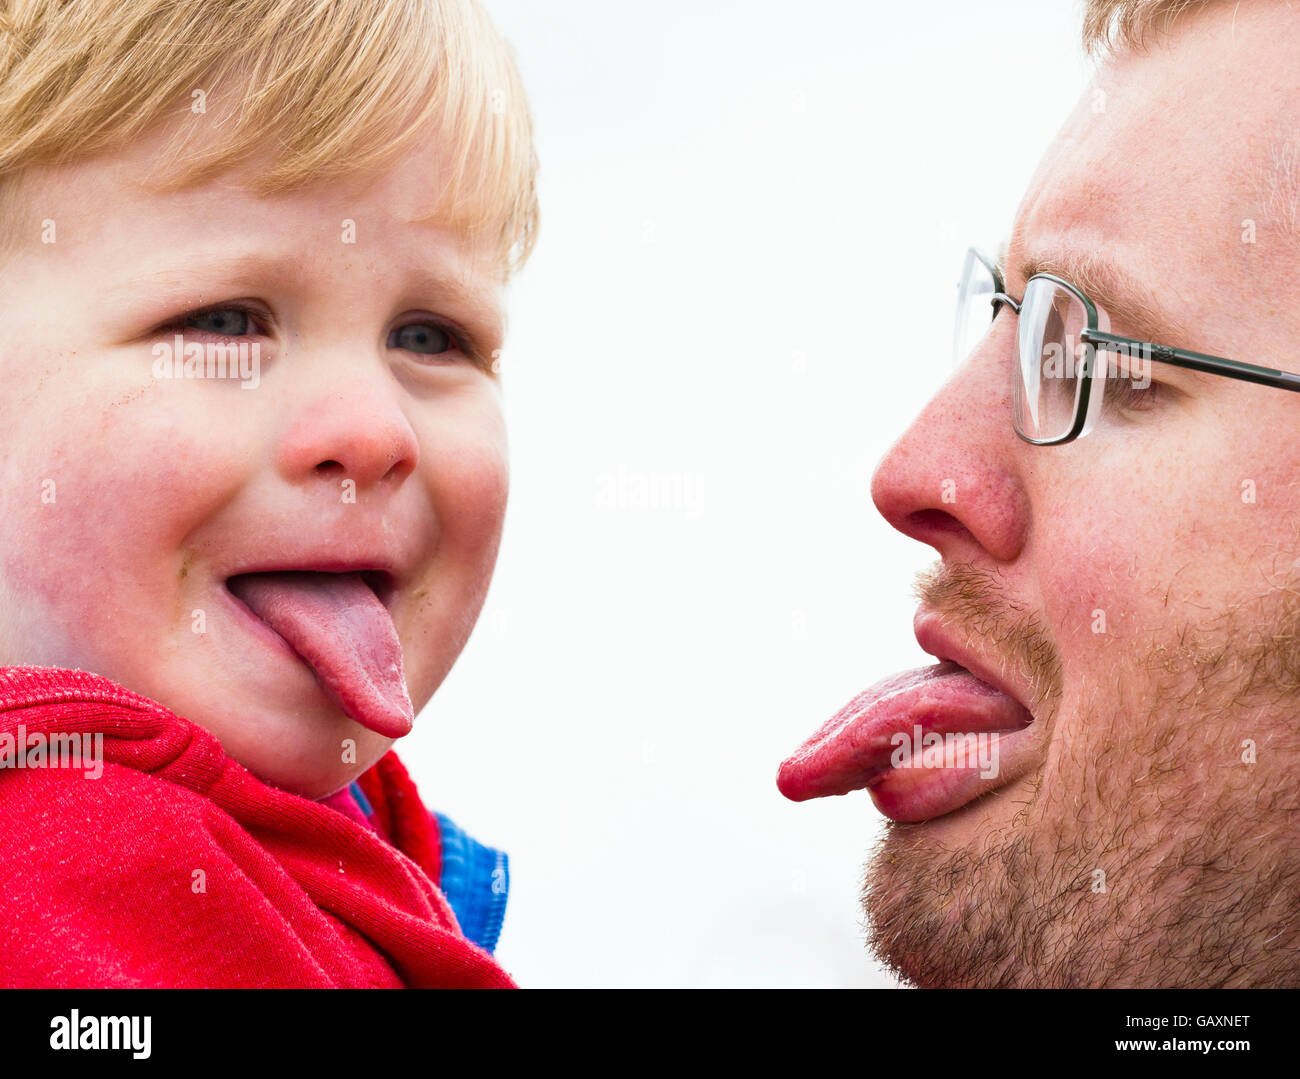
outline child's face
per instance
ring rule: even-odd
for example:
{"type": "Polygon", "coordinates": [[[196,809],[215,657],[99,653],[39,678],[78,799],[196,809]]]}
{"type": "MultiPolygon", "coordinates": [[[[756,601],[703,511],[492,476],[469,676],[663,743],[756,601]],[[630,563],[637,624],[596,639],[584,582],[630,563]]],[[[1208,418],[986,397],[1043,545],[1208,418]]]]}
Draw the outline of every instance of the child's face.
{"type": "Polygon", "coordinates": [[[142,185],[156,166],[156,139],[125,152],[43,173],[23,188],[27,218],[0,288],[0,432],[0,662],[89,669],[155,699],[218,736],[228,754],[265,780],[315,799],[339,789],[383,754],[403,725],[391,717],[371,730],[348,716],[306,662],[231,593],[227,579],[244,572],[381,570],[376,597],[358,605],[354,579],[313,577],[324,589],[296,613],[329,610],[317,640],[338,680],[375,678],[390,700],[401,681],[366,668],[397,632],[414,709],[427,702],[458,656],[481,607],[494,563],[507,494],[506,442],[497,381],[489,366],[503,334],[497,268],[487,251],[437,222],[419,224],[435,190],[436,144],[428,139],[386,170],[261,198],[243,187],[253,170],[226,175],[176,194],[152,194],[142,185]],[[185,342],[258,345],[256,378],[166,378],[154,373],[164,347],[183,331],[185,342]],[[477,363],[454,339],[459,332],[487,362],[477,363]]]}

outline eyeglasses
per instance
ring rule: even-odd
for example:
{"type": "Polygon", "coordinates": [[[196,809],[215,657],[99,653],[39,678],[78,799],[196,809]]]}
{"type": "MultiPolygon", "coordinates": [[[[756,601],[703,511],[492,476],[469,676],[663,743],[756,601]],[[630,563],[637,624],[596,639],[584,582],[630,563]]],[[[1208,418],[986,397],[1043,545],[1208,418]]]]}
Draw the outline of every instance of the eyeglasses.
{"type": "Polygon", "coordinates": [[[1100,418],[1106,379],[1126,378],[1136,386],[1152,361],[1300,392],[1300,375],[1116,335],[1100,327],[1105,315],[1078,288],[1052,274],[1037,274],[1027,281],[1023,299],[1019,303],[1005,293],[1001,275],[995,264],[972,247],[966,256],[959,290],[954,345],[959,364],[983,338],[1002,303],[1019,316],[1012,380],[1012,416],[1015,433],[1030,444],[1047,445],[1067,443],[1088,433],[1100,418]]]}

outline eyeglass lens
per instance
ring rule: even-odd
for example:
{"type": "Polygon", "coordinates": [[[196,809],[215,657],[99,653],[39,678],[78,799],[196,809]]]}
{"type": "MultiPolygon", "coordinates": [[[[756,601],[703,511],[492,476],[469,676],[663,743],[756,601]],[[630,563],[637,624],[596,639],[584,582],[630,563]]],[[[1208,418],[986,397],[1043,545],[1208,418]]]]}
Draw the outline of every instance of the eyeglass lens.
{"type": "MultiPolygon", "coordinates": [[[[1074,426],[1083,384],[1085,355],[1092,350],[1083,344],[1082,335],[1088,324],[1087,309],[1073,292],[1046,278],[1033,278],[1028,285],[1017,321],[1016,358],[1012,374],[1013,423],[1022,436],[1039,441],[1063,438],[1074,426]]],[[[961,364],[985,336],[996,313],[991,302],[998,286],[984,262],[972,251],[967,254],[959,289],[954,341],[954,363],[961,364]]]]}

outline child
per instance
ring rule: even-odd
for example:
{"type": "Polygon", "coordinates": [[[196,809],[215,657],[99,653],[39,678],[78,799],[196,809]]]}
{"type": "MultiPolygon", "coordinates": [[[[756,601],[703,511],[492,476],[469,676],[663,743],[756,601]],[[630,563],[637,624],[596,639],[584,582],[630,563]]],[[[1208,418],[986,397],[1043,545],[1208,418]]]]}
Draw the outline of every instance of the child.
{"type": "Polygon", "coordinates": [[[491,956],[505,903],[506,860],[426,811],[391,748],[448,673],[476,621],[493,569],[507,494],[506,448],[497,370],[503,327],[501,288],[530,252],[537,218],[531,124],[513,60],[475,0],[251,0],[235,5],[186,0],[16,0],[0,5],[0,432],[0,814],[0,986],[510,986],[491,956]]]}

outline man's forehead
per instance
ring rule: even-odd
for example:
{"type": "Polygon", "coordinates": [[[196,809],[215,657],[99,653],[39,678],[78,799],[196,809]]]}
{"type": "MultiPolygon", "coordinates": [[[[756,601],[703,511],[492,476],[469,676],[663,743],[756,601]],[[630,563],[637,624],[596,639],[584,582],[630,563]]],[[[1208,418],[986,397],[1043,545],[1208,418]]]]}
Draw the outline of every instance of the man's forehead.
{"type": "Polygon", "coordinates": [[[1300,238],[1300,67],[1294,62],[1300,45],[1300,22],[1293,4],[1215,3],[1171,19],[1145,48],[1123,49],[1103,61],[1041,164],[1017,222],[1062,226],[1080,220],[1125,240],[1142,236],[1168,269],[1192,268],[1212,249],[1221,258],[1248,258],[1256,273],[1283,248],[1292,260],[1291,244],[1300,238]],[[1252,224],[1257,241],[1249,251],[1252,224]]]}
{"type": "Polygon", "coordinates": [[[1241,327],[1231,324],[1253,305],[1280,294],[1278,289],[1292,280],[1300,236],[1300,140],[1271,113],[1238,116],[1216,129],[1200,95],[1205,88],[1188,89],[1185,71],[1154,55],[1126,61],[1117,74],[1103,68],[1093,89],[1105,84],[1112,91],[1094,112],[1092,92],[1086,92],[1040,165],[1021,204],[1013,231],[997,259],[1013,296],[1035,273],[1051,273],[1073,283],[1109,316],[1117,333],[1204,352],[1240,341],[1241,327]],[[1137,107],[1159,81],[1159,111],[1137,107]],[[1140,65],[1164,64],[1154,75],[1140,65]]]}

